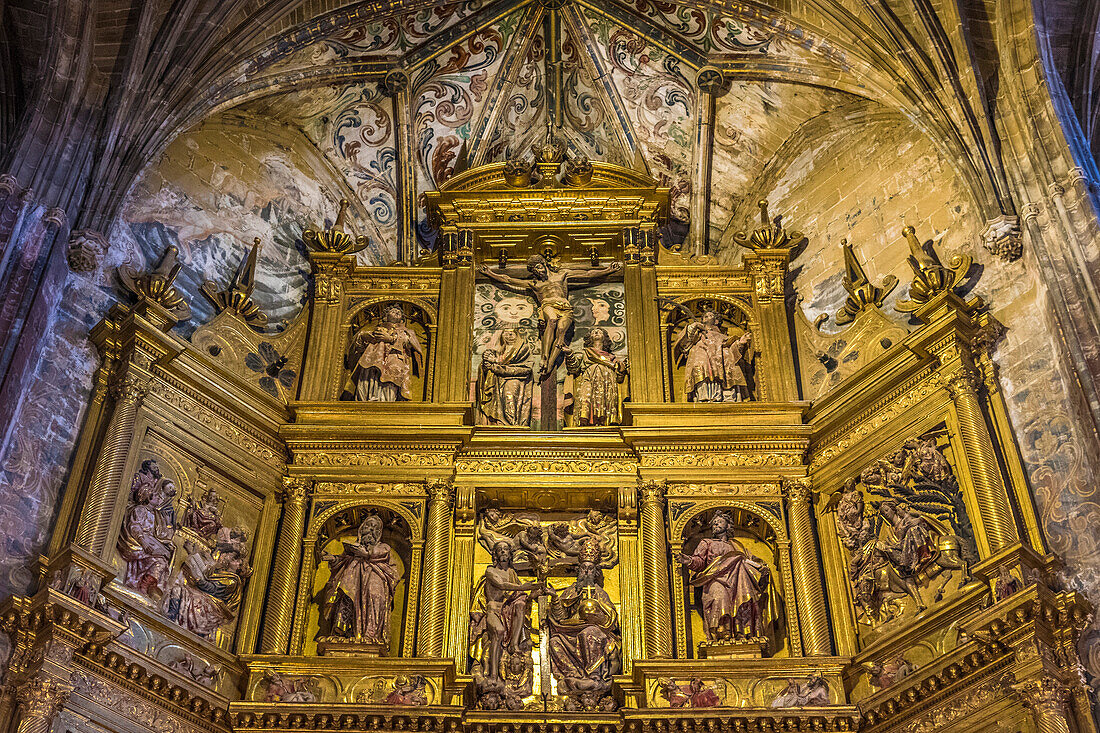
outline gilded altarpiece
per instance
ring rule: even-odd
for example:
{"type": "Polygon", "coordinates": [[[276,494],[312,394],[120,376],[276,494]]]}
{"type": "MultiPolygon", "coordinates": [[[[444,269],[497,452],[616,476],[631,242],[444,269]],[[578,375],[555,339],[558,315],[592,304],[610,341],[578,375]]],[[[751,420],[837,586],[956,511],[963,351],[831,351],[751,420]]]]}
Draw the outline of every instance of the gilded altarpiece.
{"type": "Polygon", "coordinates": [[[943,730],[1095,731],[1078,667],[1077,634],[1092,609],[1053,580],[1058,561],[1045,550],[998,384],[993,352],[1002,329],[977,302],[957,295],[970,263],[940,256],[909,229],[914,280],[900,307],[914,316],[906,328],[883,316],[884,287],[870,283],[850,246],[840,333],[822,331],[792,306],[787,275],[803,239],[762,207],[759,227],[739,235],[740,265],[723,267],[665,246],[668,192],[639,171],[573,158],[551,140],[531,160],[490,164],[459,173],[427,198],[440,249],[411,266],[360,267],[352,255],[366,244],[338,218],[330,228],[305,231],[314,276],[310,303],[285,331],[267,331],[244,277],[208,294],[219,313],[185,342],[171,331],[190,311],[174,284],[175,252],[147,273],[121,272],[128,295],[90,335],[103,357],[63,506],[36,593],[6,603],[0,621],[14,643],[0,713],[17,731],[249,730],[596,731],[943,730]]]}

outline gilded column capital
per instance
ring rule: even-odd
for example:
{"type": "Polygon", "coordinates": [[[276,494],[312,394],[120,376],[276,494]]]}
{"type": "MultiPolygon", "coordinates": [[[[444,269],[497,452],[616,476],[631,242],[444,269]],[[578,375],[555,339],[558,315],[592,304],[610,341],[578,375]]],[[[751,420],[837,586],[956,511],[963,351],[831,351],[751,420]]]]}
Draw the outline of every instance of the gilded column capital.
{"type": "Polygon", "coordinates": [[[665,499],[667,484],[667,480],[662,479],[658,480],[643,480],[640,482],[639,489],[642,504],[656,503],[663,504],[665,499]]]}
{"type": "Polygon", "coordinates": [[[1040,715],[1053,716],[1065,716],[1067,704],[1071,697],[1071,690],[1066,684],[1045,674],[1042,678],[1025,680],[1020,682],[1012,681],[1006,681],[1006,687],[1028,706],[1040,715]]]}
{"type": "Polygon", "coordinates": [[[784,482],[784,490],[788,499],[793,505],[804,506],[809,506],[812,502],[812,482],[806,476],[801,478],[789,479],[784,482]]]}
{"type": "Polygon", "coordinates": [[[148,394],[150,377],[131,371],[127,371],[110,381],[108,389],[111,395],[118,401],[129,401],[140,404],[148,394]]]}
{"type": "Polygon", "coordinates": [[[22,709],[23,722],[45,722],[51,720],[62,707],[74,689],[73,685],[47,675],[36,675],[17,687],[15,691],[16,699],[22,709]]]}
{"type": "Polygon", "coordinates": [[[443,503],[448,505],[452,502],[454,495],[454,491],[449,481],[444,479],[429,479],[424,482],[426,491],[428,495],[430,503],[443,503]]]}
{"type": "Polygon", "coordinates": [[[982,383],[981,376],[972,368],[967,366],[959,369],[947,376],[945,380],[945,387],[953,400],[957,399],[964,395],[975,395],[978,391],[982,383]]]}
{"type": "Polygon", "coordinates": [[[285,502],[295,504],[304,504],[311,492],[313,487],[313,481],[296,477],[284,476],[283,478],[282,497],[285,502]]]}

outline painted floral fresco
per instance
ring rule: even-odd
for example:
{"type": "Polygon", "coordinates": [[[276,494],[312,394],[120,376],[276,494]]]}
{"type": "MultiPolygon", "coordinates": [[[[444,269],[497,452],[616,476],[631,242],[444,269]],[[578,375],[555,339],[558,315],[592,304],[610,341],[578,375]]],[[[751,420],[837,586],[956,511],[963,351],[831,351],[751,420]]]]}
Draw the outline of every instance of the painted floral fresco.
{"type": "Polygon", "coordinates": [[[671,215],[682,221],[687,221],[691,188],[692,149],[694,144],[693,113],[695,99],[689,70],[678,59],[653,45],[632,31],[614,24],[603,18],[583,13],[592,33],[599,41],[599,50],[612,75],[628,115],[633,123],[633,131],[654,177],[671,189],[671,215]]]}
{"type": "MultiPolygon", "coordinates": [[[[323,88],[304,93],[293,93],[251,104],[248,108],[259,117],[281,119],[304,133],[322,155],[319,160],[329,169],[331,183],[319,182],[331,200],[349,197],[364,212],[355,222],[356,232],[368,237],[370,245],[357,256],[361,264],[388,264],[399,257],[396,250],[398,217],[397,212],[395,120],[392,99],[384,94],[376,83],[366,83],[323,88]]],[[[324,170],[310,173],[311,178],[324,178],[324,170]]]]}
{"type": "Polygon", "coordinates": [[[545,75],[546,44],[543,35],[537,35],[532,39],[523,63],[519,69],[511,89],[506,91],[508,98],[499,123],[495,129],[487,131],[488,139],[485,160],[491,162],[505,160],[511,157],[528,155],[532,144],[536,142],[540,133],[545,131],[547,115],[547,99],[545,75]]]}
{"type": "Polygon", "coordinates": [[[650,18],[659,20],[683,39],[689,41],[701,52],[754,52],[763,54],[785,50],[783,40],[772,31],[762,25],[677,4],[658,0],[634,0],[633,5],[636,10],[650,18]]]}
{"type": "MultiPolygon", "coordinates": [[[[410,115],[416,164],[415,168],[417,191],[423,192],[437,188],[452,175],[465,141],[469,140],[474,121],[479,117],[500,64],[502,54],[515,30],[520,14],[514,12],[492,27],[479,31],[417,69],[412,79],[412,109],[410,115]]],[[[427,245],[433,240],[426,223],[424,199],[419,197],[417,219],[427,245]]]]}
{"type": "MultiPolygon", "coordinates": [[[[501,331],[519,327],[529,343],[536,362],[532,366],[536,374],[541,366],[539,336],[535,302],[533,298],[498,287],[490,283],[478,283],[475,289],[473,342],[471,358],[470,388],[471,400],[483,350],[497,342],[501,331]]],[[[626,310],[622,283],[602,283],[572,290],[570,299],[574,307],[574,329],[569,348],[583,352],[583,339],[591,329],[597,326],[605,328],[611,337],[613,350],[618,356],[627,356],[626,335],[626,310]]],[[[568,399],[565,368],[559,368],[558,417],[561,421],[568,399]]],[[[532,410],[532,422],[537,425],[541,412],[537,390],[532,410]]]]}
{"type": "Polygon", "coordinates": [[[576,154],[583,154],[590,158],[629,167],[634,163],[633,157],[626,152],[620,140],[621,133],[605,93],[593,79],[591,65],[586,59],[587,46],[576,38],[568,27],[564,27],[561,53],[563,68],[562,87],[565,136],[576,154]]]}
{"type": "Polygon", "coordinates": [[[372,55],[399,56],[423,44],[451,28],[487,4],[487,0],[479,0],[472,2],[454,3],[416,10],[412,12],[376,17],[366,22],[353,22],[340,28],[331,35],[304,47],[262,57],[257,63],[256,70],[263,69],[270,71],[315,67],[372,55]]]}

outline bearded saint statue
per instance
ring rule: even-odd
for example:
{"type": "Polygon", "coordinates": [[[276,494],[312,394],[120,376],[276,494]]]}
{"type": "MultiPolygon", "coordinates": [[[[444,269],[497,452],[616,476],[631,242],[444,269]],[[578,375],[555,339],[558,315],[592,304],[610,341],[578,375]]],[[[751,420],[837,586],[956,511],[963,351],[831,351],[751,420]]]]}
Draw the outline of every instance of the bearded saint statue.
{"type": "Polygon", "coordinates": [[[710,524],[712,537],[700,540],[692,555],[680,554],[679,561],[692,572],[690,585],[702,588],[703,618],[708,642],[727,643],[731,641],[762,639],[766,635],[768,624],[768,589],[770,570],[767,564],[747,551],[732,535],[729,515],[719,510],[711,517],[710,524]]]}
{"type": "Polygon", "coordinates": [[[343,542],[343,552],[337,557],[325,552],[321,558],[330,564],[331,575],[322,592],[321,612],[330,636],[356,639],[367,643],[389,646],[389,625],[395,589],[401,577],[389,545],[381,542],[382,519],[375,515],[370,515],[359,525],[356,542],[343,542]]]}
{"type": "Polygon", "coordinates": [[[752,349],[750,332],[738,329],[730,335],[722,329],[719,315],[713,310],[705,310],[700,320],[689,323],[674,348],[674,353],[685,358],[685,395],[688,402],[709,402],[742,401],[750,398],[747,371],[752,349]]]}
{"type": "Polygon", "coordinates": [[[407,319],[401,306],[392,302],[384,309],[380,323],[372,328],[369,324],[358,331],[352,339],[352,353],[356,355],[351,375],[355,388],[356,401],[391,402],[411,400],[410,386],[412,375],[421,371],[424,359],[422,347],[416,335],[407,325],[407,319]]]}

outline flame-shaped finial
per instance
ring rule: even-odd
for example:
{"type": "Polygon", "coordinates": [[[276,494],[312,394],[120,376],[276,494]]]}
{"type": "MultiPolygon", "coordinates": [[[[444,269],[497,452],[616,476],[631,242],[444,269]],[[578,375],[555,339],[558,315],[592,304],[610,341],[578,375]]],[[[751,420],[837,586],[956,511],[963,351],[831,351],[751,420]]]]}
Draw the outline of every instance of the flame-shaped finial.
{"type": "Polygon", "coordinates": [[[962,284],[972,264],[972,258],[968,255],[954,255],[946,266],[942,264],[932,242],[922,244],[917,237],[914,227],[906,225],[901,232],[909,244],[910,256],[906,259],[914,273],[914,278],[909,289],[909,299],[899,301],[894,305],[898,310],[904,312],[913,312],[943,292],[952,290],[962,284]]]}
{"type": "Polygon", "coordinates": [[[336,219],[330,228],[322,231],[307,228],[303,233],[303,239],[313,251],[340,254],[353,254],[362,250],[369,244],[368,238],[362,235],[355,236],[347,231],[347,211],[350,203],[346,198],[342,198],[339,203],[339,209],[336,219]]]}
{"type": "Polygon", "coordinates": [[[898,279],[892,275],[886,276],[881,287],[876,286],[871,283],[855,253],[854,249],[845,237],[841,242],[845,263],[845,273],[842,283],[849,296],[835,318],[837,325],[843,325],[851,322],[862,312],[871,306],[881,307],[884,300],[898,284],[898,279]]]}

